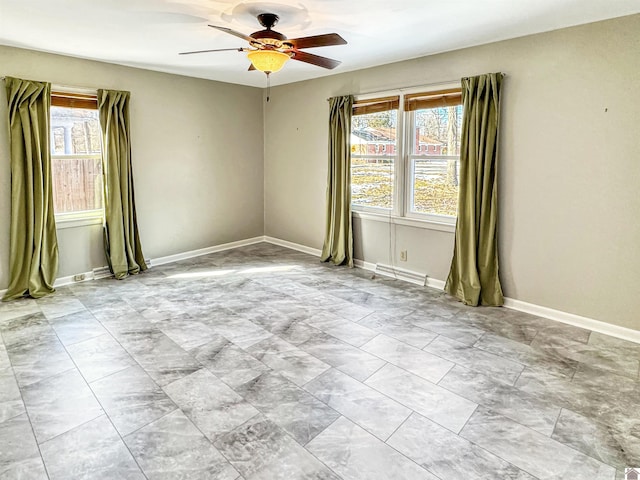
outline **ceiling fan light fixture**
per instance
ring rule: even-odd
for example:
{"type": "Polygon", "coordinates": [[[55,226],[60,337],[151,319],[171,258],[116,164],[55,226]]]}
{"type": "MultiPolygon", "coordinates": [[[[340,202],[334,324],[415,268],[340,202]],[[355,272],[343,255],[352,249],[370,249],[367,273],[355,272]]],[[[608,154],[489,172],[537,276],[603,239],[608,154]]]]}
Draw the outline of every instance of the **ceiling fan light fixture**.
{"type": "Polygon", "coordinates": [[[290,56],[282,52],[275,50],[257,50],[253,51],[250,51],[247,55],[252,64],[258,70],[267,73],[271,73],[279,71],[289,59],[290,56]]]}

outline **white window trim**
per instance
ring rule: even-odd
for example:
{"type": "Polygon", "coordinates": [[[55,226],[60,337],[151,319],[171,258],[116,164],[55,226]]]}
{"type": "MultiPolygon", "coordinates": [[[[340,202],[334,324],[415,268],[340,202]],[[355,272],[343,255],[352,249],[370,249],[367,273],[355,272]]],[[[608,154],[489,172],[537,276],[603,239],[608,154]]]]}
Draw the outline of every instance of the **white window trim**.
{"type": "MultiPolygon", "coordinates": [[[[454,233],[456,228],[455,221],[452,223],[448,222],[438,221],[435,219],[422,219],[411,217],[403,217],[391,214],[387,209],[387,214],[380,212],[372,213],[374,212],[357,211],[352,208],[352,216],[359,219],[364,220],[380,222],[395,225],[399,225],[418,228],[454,233]]],[[[448,220],[448,216],[444,218],[448,220]]]]}
{"type": "Polygon", "coordinates": [[[461,88],[460,82],[449,82],[435,85],[411,87],[357,95],[353,95],[355,100],[366,100],[383,96],[400,95],[397,123],[396,148],[396,155],[392,156],[384,155],[372,155],[366,157],[385,157],[394,159],[394,165],[395,185],[402,185],[404,192],[400,192],[400,188],[393,188],[393,209],[389,209],[353,204],[351,205],[352,215],[360,219],[376,221],[399,225],[449,232],[455,232],[457,216],[420,213],[410,211],[412,179],[410,172],[412,158],[422,156],[415,154],[411,154],[413,145],[411,120],[409,112],[404,111],[404,94],[427,92],[450,88],[461,88]],[[398,142],[399,137],[404,141],[398,142]]]}
{"type": "Polygon", "coordinates": [[[96,209],[98,210],[93,210],[65,213],[60,213],[55,215],[55,223],[58,230],[62,229],[82,227],[102,224],[104,220],[104,213],[103,209],[96,209]]]}
{"type": "MultiPolygon", "coordinates": [[[[101,209],[63,213],[56,213],[54,217],[57,230],[90,226],[103,224],[104,220],[104,208],[101,209]]],[[[93,88],[58,85],[52,85],[52,90],[58,92],[97,95],[97,89],[93,88]]],[[[98,159],[102,159],[102,153],[97,154],[72,154],[68,155],[62,154],[56,155],[51,153],[51,159],[91,158],[98,159]]]]}

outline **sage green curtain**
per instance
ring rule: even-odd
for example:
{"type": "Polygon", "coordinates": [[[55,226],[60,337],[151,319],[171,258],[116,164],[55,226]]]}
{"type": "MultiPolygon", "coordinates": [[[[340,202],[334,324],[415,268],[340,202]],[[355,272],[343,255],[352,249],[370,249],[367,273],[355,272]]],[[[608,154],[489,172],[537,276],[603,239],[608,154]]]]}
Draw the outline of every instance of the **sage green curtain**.
{"type": "Polygon", "coordinates": [[[321,260],[339,265],[353,266],[353,248],[351,206],[350,137],[353,96],[345,96],[330,98],[328,172],[326,200],[326,228],[321,260]]]}
{"type": "Polygon", "coordinates": [[[118,280],[130,274],[136,274],[147,268],[141,246],[137,224],[131,157],[129,92],[106,90],[98,90],[98,99],[100,122],[102,131],[103,145],[104,200],[105,212],[104,239],[106,256],[111,271],[118,280]]]}
{"type": "Polygon", "coordinates": [[[53,286],[58,270],[58,249],[54,215],[49,137],[51,84],[6,77],[9,122],[11,177],[10,277],[9,286],[2,300],[7,301],[28,295],[34,298],[39,298],[55,291],[53,286]]]}
{"type": "Polygon", "coordinates": [[[463,118],[461,139],[459,203],[455,237],[454,255],[449,275],[445,285],[445,291],[456,297],[466,304],[475,306],[479,304],[496,306],[503,305],[504,301],[499,276],[497,233],[498,209],[497,175],[498,161],[498,139],[500,108],[500,94],[503,76],[500,72],[462,79],[463,118]]]}

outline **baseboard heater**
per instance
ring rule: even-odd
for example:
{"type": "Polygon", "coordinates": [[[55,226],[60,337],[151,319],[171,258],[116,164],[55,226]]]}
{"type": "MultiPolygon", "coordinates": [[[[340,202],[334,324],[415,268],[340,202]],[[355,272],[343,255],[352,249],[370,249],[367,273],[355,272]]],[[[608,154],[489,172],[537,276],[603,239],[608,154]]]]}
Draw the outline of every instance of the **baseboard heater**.
{"type": "Polygon", "coordinates": [[[427,282],[427,275],[420,273],[388,265],[377,263],[374,271],[376,275],[384,276],[406,281],[410,283],[422,286],[425,286],[427,282]]]}
{"type": "Polygon", "coordinates": [[[104,266],[102,267],[93,269],[93,279],[98,279],[110,277],[112,275],[108,266],[104,266]]]}

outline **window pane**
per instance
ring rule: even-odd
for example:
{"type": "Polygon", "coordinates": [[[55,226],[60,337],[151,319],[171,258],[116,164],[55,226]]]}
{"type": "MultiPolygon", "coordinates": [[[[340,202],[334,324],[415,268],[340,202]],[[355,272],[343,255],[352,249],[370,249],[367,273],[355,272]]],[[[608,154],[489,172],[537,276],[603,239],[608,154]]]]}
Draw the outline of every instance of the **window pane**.
{"type": "Polygon", "coordinates": [[[51,133],[52,173],[53,185],[54,207],[55,213],[66,213],[102,209],[102,189],[101,138],[98,110],[51,106],[51,133]]]}
{"type": "Polygon", "coordinates": [[[100,158],[68,158],[52,157],[52,169],[54,204],[54,213],[66,213],[102,209],[102,167],[100,158]]]}
{"type": "Polygon", "coordinates": [[[411,175],[413,189],[411,195],[411,210],[415,212],[453,216],[457,216],[460,141],[461,131],[462,105],[449,107],[422,109],[413,112],[415,129],[412,138],[411,175]]]}
{"type": "Polygon", "coordinates": [[[100,154],[101,150],[100,129],[98,111],[86,109],[58,107],[51,106],[51,153],[55,155],[100,154]]]}
{"type": "Polygon", "coordinates": [[[352,204],[357,205],[389,209],[393,208],[393,193],[395,161],[397,153],[396,129],[397,125],[397,110],[390,110],[382,112],[362,115],[354,115],[352,119],[351,142],[351,174],[352,204]]]}

